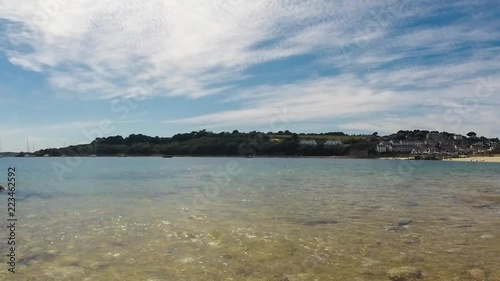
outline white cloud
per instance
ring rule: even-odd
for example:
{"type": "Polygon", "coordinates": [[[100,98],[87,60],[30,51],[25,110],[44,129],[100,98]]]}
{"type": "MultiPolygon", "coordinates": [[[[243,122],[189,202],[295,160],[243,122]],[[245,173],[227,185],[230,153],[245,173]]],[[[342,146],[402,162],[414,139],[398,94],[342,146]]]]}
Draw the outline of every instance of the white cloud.
{"type": "Polygon", "coordinates": [[[333,78],[320,78],[312,80],[307,80],[280,86],[264,86],[242,92],[237,98],[245,104],[244,108],[237,110],[231,110],[189,118],[178,120],[169,120],[168,123],[175,122],[190,124],[204,124],[210,127],[221,127],[254,124],[265,125],[278,117],[276,115],[284,109],[286,113],[282,117],[292,122],[323,118],[330,118],[354,116],[365,113],[375,113],[390,110],[393,106],[404,105],[412,98],[404,98],[394,92],[386,91],[378,91],[365,87],[361,82],[350,75],[333,78]]]}
{"type": "Polygon", "coordinates": [[[8,21],[5,35],[11,46],[4,46],[10,62],[23,68],[47,73],[51,84],[55,89],[68,90],[101,97],[128,96],[132,90],[137,95],[165,95],[199,97],[216,93],[242,78],[243,71],[254,65],[329,48],[337,48],[340,44],[370,40],[383,35],[383,29],[373,33],[362,25],[370,15],[371,10],[377,7],[395,6],[396,0],[378,4],[361,1],[243,1],[212,0],[198,1],[150,1],[146,3],[130,0],[93,2],[85,1],[48,1],[26,0],[22,5],[6,0],[1,0],[0,5],[0,17],[8,21]],[[150,80],[148,85],[144,87],[144,80],[150,80]],[[265,41],[270,44],[259,45],[265,41]]]}
{"type": "MultiPolygon", "coordinates": [[[[462,67],[454,66],[438,66],[434,68],[401,73],[397,71],[380,73],[377,81],[371,77],[370,84],[361,78],[351,75],[345,75],[332,78],[322,78],[307,80],[279,86],[264,86],[242,92],[238,95],[232,97],[227,101],[238,101],[243,104],[243,108],[177,120],[168,120],[167,123],[176,123],[201,126],[209,128],[241,128],[242,126],[256,128],[267,128],[279,118],[287,121],[287,129],[308,121],[312,124],[319,120],[330,120],[332,125],[343,129],[381,132],[386,133],[409,128],[422,128],[460,132],[475,130],[485,135],[500,135],[500,131],[493,126],[494,120],[500,120],[498,109],[500,102],[500,75],[474,76],[482,64],[475,65],[471,62],[462,67]],[[427,80],[428,87],[402,91],[391,90],[392,87],[427,80]],[[435,88],[435,83],[446,83],[448,87],[435,88]],[[347,119],[351,121],[335,121],[347,119]],[[438,75],[445,72],[444,76],[438,75]]],[[[485,64],[485,69],[489,69],[490,64],[485,64]]],[[[329,130],[324,125],[323,130],[329,130]]]]}

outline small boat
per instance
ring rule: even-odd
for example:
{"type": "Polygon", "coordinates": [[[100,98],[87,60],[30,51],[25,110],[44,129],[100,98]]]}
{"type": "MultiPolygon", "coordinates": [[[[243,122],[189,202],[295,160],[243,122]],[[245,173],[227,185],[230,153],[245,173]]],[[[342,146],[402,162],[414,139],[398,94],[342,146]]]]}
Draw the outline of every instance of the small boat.
{"type": "Polygon", "coordinates": [[[164,155],[161,157],[166,158],[173,158],[173,156],[171,155],[164,155]]]}
{"type": "Polygon", "coordinates": [[[42,157],[50,157],[49,154],[46,154],[42,157]]]}

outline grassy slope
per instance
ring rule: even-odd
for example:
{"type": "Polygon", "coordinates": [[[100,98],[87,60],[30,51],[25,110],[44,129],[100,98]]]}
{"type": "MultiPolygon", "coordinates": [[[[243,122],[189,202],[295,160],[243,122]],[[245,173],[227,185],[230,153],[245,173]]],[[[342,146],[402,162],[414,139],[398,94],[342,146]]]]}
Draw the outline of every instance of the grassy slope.
{"type": "MultiPolygon", "coordinates": [[[[307,139],[326,140],[339,140],[358,139],[365,139],[368,137],[364,136],[343,136],[323,135],[299,135],[299,139],[307,139]]],[[[284,139],[289,138],[292,136],[288,135],[272,135],[271,138],[276,139],[284,139]]]]}

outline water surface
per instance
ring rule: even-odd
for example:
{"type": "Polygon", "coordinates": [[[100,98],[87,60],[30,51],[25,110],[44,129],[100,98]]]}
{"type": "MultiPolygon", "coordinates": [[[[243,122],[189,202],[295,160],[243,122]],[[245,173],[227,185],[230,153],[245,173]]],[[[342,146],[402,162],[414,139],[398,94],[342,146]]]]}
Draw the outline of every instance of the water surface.
{"type": "MultiPolygon", "coordinates": [[[[387,272],[407,265],[422,272],[421,280],[500,280],[500,164],[381,160],[226,158],[83,158],[79,162],[68,158],[1,158],[0,162],[1,182],[6,185],[7,166],[16,166],[18,187],[17,198],[17,274],[7,273],[6,256],[0,256],[0,280],[276,280],[280,281],[315,280],[390,280],[387,272]]],[[[3,223],[7,221],[7,210],[3,207],[0,214],[3,223]]],[[[7,194],[1,194],[0,206],[6,206],[7,194]]],[[[1,253],[7,253],[7,243],[1,243],[1,253]]]]}

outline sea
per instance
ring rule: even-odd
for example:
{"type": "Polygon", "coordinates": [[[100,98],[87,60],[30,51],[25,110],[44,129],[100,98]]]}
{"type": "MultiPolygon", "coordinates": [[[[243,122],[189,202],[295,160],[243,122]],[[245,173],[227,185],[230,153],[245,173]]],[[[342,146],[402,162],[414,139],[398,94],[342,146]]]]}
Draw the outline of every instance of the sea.
{"type": "Polygon", "coordinates": [[[500,280],[500,163],[392,160],[310,158],[279,158],[113,157],[63,157],[32,158],[0,158],[0,184],[7,188],[9,166],[15,169],[15,193],[1,192],[0,200],[0,280],[140,280],[144,281],[179,280],[252,280],[298,281],[329,280],[367,281],[398,280],[433,280],[437,281],[500,280]],[[8,203],[15,197],[15,213],[8,213],[8,203]],[[14,231],[7,227],[15,222],[14,231]],[[15,247],[9,244],[14,239],[15,247]]]}

